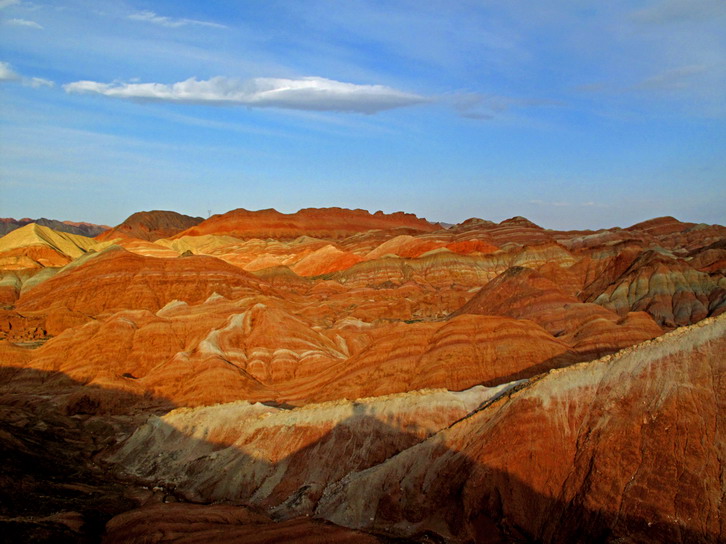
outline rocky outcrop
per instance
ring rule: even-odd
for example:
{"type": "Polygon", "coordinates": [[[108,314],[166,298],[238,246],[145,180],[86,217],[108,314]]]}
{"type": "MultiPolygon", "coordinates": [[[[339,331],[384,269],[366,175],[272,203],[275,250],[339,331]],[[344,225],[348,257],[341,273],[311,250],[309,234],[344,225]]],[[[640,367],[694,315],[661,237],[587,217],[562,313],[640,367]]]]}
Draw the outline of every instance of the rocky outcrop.
{"type": "Polygon", "coordinates": [[[110,234],[114,242],[83,239],[34,225],[0,238],[0,392],[0,451],[8,453],[0,483],[0,531],[20,542],[45,532],[67,539],[101,533],[106,519],[108,541],[210,541],[223,536],[244,541],[371,541],[368,534],[433,542],[587,541],[714,542],[724,539],[722,507],[724,320],[726,304],[724,228],[661,218],[625,229],[567,232],[546,230],[521,217],[495,223],[475,219],[444,229],[411,215],[322,208],[289,214],[235,210],[186,229],[178,216],[144,212],[110,234]],[[113,508],[105,509],[104,492],[112,496],[113,508]]]}
{"type": "Polygon", "coordinates": [[[329,277],[350,287],[363,287],[391,283],[399,285],[411,280],[420,284],[428,284],[441,288],[456,285],[471,287],[475,286],[480,287],[512,266],[524,266],[534,268],[549,263],[565,266],[576,263],[576,258],[559,244],[547,243],[540,245],[517,247],[510,247],[508,251],[499,251],[481,254],[458,254],[444,247],[436,251],[429,252],[415,259],[394,258],[390,257],[364,261],[329,277]]]}
{"type": "Polygon", "coordinates": [[[563,292],[555,283],[534,270],[522,267],[512,267],[483,287],[466,305],[452,315],[476,314],[483,315],[497,315],[530,320],[540,325],[552,335],[572,348],[586,359],[595,358],[660,335],[663,331],[646,312],[631,312],[622,317],[616,313],[597,304],[580,302],[576,297],[563,292]]]}
{"type": "Polygon", "coordinates": [[[373,337],[369,344],[357,354],[329,369],[325,375],[306,380],[301,380],[291,392],[296,398],[311,399],[357,398],[432,387],[460,390],[479,384],[494,385],[531,376],[544,371],[571,363],[575,360],[568,346],[553,337],[540,327],[530,321],[490,316],[463,315],[444,322],[397,324],[370,333],[373,337]]]}
{"type": "Polygon", "coordinates": [[[352,210],[340,208],[307,208],[291,214],[284,214],[272,209],[256,211],[238,209],[219,215],[215,215],[196,226],[188,229],[176,236],[198,236],[208,234],[221,234],[241,238],[266,238],[293,239],[303,235],[309,236],[335,239],[374,229],[386,229],[405,228],[417,232],[431,232],[439,227],[413,215],[401,212],[390,214],[379,212],[372,214],[364,210],[352,210]]]}
{"type": "Polygon", "coordinates": [[[23,315],[11,310],[0,310],[0,340],[9,340],[15,342],[32,342],[41,339],[45,339],[47,332],[45,329],[45,321],[44,316],[34,315],[23,315]]]}
{"type": "Polygon", "coordinates": [[[93,237],[111,228],[105,225],[100,225],[84,222],[61,221],[43,218],[35,219],[25,218],[17,220],[10,218],[0,218],[0,236],[3,236],[17,229],[32,223],[42,226],[50,228],[56,231],[61,232],[89,237],[93,237]]]}
{"type": "Polygon", "coordinates": [[[310,515],[327,486],[354,471],[359,471],[378,464],[436,433],[507,390],[511,385],[492,389],[481,387],[458,393],[443,391],[422,391],[386,397],[310,405],[293,410],[272,406],[240,402],[203,408],[175,410],[159,418],[154,418],[136,431],[108,461],[126,473],[146,481],[174,487],[178,494],[192,501],[230,501],[263,508],[278,520],[310,515]]]}
{"type": "Polygon", "coordinates": [[[301,276],[318,276],[346,269],[357,263],[362,261],[362,258],[354,254],[342,251],[331,245],[327,245],[300,259],[292,268],[293,272],[301,276]]]}
{"type": "Polygon", "coordinates": [[[725,539],[722,503],[724,484],[721,468],[725,460],[723,428],[726,387],[723,353],[726,348],[726,319],[720,317],[674,332],[614,356],[552,372],[462,420],[437,435],[370,469],[353,473],[324,491],[315,514],[345,526],[411,537],[431,530],[455,542],[524,540],[546,542],[608,541],[667,542],[719,542],[725,539]]]}
{"type": "Polygon", "coordinates": [[[571,363],[576,359],[570,348],[530,321],[488,316],[461,316],[445,322],[371,324],[352,318],[342,319],[330,328],[322,329],[295,311],[295,307],[276,299],[253,294],[234,302],[215,295],[203,304],[191,305],[176,300],[154,314],[146,310],[124,311],[94,320],[80,313],[49,313],[42,325],[56,335],[60,326],[73,323],[71,319],[84,319],[33,352],[31,367],[46,372],[61,372],[80,382],[166,398],[182,406],[197,406],[237,400],[272,401],[299,404],[336,399],[382,395],[432,387],[459,390],[482,384],[499,384],[571,363]]]}
{"type": "Polygon", "coordinates": [[[613,310],[623,315],[629,311],[645,311],[652,315],[659,324],[670,328],[694,323],[710,315],[717,315],[724,311],[723,289],[718,279],[694,268],[686,261],[653,251],[646,251],[633,260],[625,270],[606,287],[600,291],[597,281],[586,288],[583,294],[585,299],[613,310]]]}
{"type": "Polygon", "coordinates": [[[113,228],[108,230],[97,236],[98,240],[104,241],[122,237],[135,238],[152,242],[158,239],[170,237],[203,221],[202,217],[193,217],[171,211],[154,210],[154,211],[137,212],[128,217],[125,221],[113,228]]]}
{"type": "Polygon", "coordinates": [[[18,309],[27,311],[61,307],[91,315],[123,309],[144,309],[156,311],[174,299],[197,303],[205,300],[215,292],[231,298],[236,298],[245,294],[251,289],[259,289],[263,283],[256,277],[222,261],[210,257],[198,256],[167,259],[140,256],[119,248],[111,248],[104,252],[92,255],[80,265],[68,267],[48,280],[21,294],[16,305],[18,309]]]}
{"type": "Polygon", "coordinates": [[[61,267],[90,251],[98,251],[109,244],[101,244],[88,237],[56,231],[47,227],[32,223],[11,232],[0,239],[0,269],[9,270],[18,270],[49,267],[61,267]]]}

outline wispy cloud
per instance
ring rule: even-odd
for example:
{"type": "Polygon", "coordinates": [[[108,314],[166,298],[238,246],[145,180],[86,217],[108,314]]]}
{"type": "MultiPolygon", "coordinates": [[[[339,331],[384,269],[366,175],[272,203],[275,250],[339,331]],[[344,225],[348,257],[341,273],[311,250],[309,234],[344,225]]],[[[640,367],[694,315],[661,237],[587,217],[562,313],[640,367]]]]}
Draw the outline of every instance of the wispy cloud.
{"type": "Polygon", "coordinates": [[[23,84],[34,88],[47,87],[51,88],[55,86],[55,83],[52,81],[44,78],[36,77],[30,78],[23,78],[23,84]]]}
{"type": "Polygon", "coordinates": [[[16,81],[20,79],[20,77],[11,67],[9,63],[5,62],[0,62],[0,81],[16,81]]]}
{"type": "Polygon", "coordinates": [[[128,15],[128,18],[132,20],[145,22],[171,28],[176,28],[191,25],[219,28],[227,28],[226,26],[218,23],[183,18],[179,19],[159,15],[151,11],[140,11],[128,15]]]}
{"type": "Polygon", "coordinates": [[[718,17],[722,17],[726,16],[726,3],[721,0],[667,0],[657,3],[650,7],[639,10],[632,14],[632,19],[637,22],[657,24],[680,23],[690,21],[709,20],[718,17]]]}
{"type": "Polygon", "coordinates": [[[218,76],[207,80],[190,79],[172,84],[152,83],[113,83],[109,84],[91,81],[79,81],[62,86],[69,93],[92,93],[117,98],[141,101],[168,102],[220,105],[244,105],[252,107],[271,107],[300,110],[357,112],[370,114],[389,109],[413,105],[428,101],[425,97],[401,91],[382,85],[360,85],[316,77],[307,77],[296,79],[270,78],[258,78],[242,80],[218,76]]]}
{"type": "Polygon", "coordinates": [[[589,201],[577,203],[574,203],[566,201],[546,201],[538,199],[529,200],[529,203],[536,206],[555,207],[559,208],[562,207],[595,207],[602,208],[609,207],[607,204],[599,203],[593,201],[589,201]]]}
{"type": "MultiPolygon", "coordinates": [[[[668,91],[683,91],[682,95],[689,94],[698,96],[700,101],[709,100],[711,88],[719,85],[713,81],[722,81],[726,73],[726,65],[722,64],[707,65],[703,64],[690,64],[674,68],[670,68],[642,78],[633,84],[620,86],[612,85],[601,82],[597,82],[578,86],[573,89],[581,93],[598,93],[614,95],[622,95],[643,92],[652,95],[659,92],[668,91]]],[[[722,95],[715,94],[714,98],[722,95]]]]}
{"type": "Polygon", "coordinates": [[[480,120],[488,120],[493,119],[496,115],[501,114],[511,109],[516,108],[551,106],[557,106],[562,104],[557,101],[546,99],[522,98],[482,93],[468,92],[466,93],[457,93],[449,97],[454,108],[462,117],[480,120]]]}
{"type": "Polygon", "coordinates": [[[707,67],[702,65],[689,65],[667,70],[649,77],[641,81],[635,88],[639,90],[670,90],[683,89],[687,88],[691,85],[693,77],[706,72],[707,67]]]}
{"type": "Polygon", "coordinates": [[[586,93],[599,93],[608,90],[608,86],[602,82],[594,82],[576,86],[573,90],[577,92],[586,93]]]}
{"type": "Polygon", "coordinates": [[[20,0],[0,0],[0,9],[3,9],[11,6],[20,4],[20,0]]]}
{"type": "Polygon", "coordinates": [[[6,21],[5,24],[15,26],[19,26],[32,28],[39,29],[44,29],[41,25],[34,21],[18,18],[13,18],[6,21]]]}
{"type": "Polygon", "coordinates": [[[24,77],[17,73],[8,62],[0,62],[0,81],[13,82],[21,82],[23,85],[35,88],[44,87],[53,87],[55,83],[47,79],[36,77],[24,77]]]}

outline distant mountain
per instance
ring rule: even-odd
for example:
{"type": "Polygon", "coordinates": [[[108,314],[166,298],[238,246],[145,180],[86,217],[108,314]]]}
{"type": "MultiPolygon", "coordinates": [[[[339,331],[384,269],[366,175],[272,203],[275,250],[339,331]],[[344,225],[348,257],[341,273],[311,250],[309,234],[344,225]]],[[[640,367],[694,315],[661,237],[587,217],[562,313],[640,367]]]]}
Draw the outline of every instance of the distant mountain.
{"type": "Polygon", "coordinates": [[[43,218],[37,219],[24,218],[18,220],[11,218],[0,218],[0,236],[3,236],[17,229],[32,223],[47,227],[57,231],[89,237],[94,237],[110,228],[109,226],[92,224],[93,223],[82,222],[62,221],[43,218]]]}
{"type": "Polygon", "coordinates": [[[64,232],[60,232],[35,223],[31,223],[13,231],[0,238],[0,270],[29,270],[47,267],[55,268],[65,266],[75,259],[91,251],[98,251],[110,243],[100,243],[90,237],[64,232]]]}
{"type": "Polygon", "coordinates": [[[130,237],[150,241],[170,237],[202,222],[203,218],[189,216],[170,211],[153,210],[134,213],[119,225],[99,235],[98,240],[111,240],[118,237],[130,237]]]}
{"type": "Polygon", "coordinates": [[[400,212],[386,214],[380,211],[372,214],[365,210],[359,209],[353,210],[335,207],[329,208],[307,208],[291,214],[282,213],[272,209],[253,211],[238,209],[219,215],[215,215],[196,226],[185,231],[177,236],[197,236],[209,234],[223,234],[243,238],[261,238],[292,239],[303,235],[324,238],[343,238],[350,235],[376,229],[385,229],[406,228],[419,232],[429,232],[439,229],[438,225],[433,224],[412,214],[400,212]]]}

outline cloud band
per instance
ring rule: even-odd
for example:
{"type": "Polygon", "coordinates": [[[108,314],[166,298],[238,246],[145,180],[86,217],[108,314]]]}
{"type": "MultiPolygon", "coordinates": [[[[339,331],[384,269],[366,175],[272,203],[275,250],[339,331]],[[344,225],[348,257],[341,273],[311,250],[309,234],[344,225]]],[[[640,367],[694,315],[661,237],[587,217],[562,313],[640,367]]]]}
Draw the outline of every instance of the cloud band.
{"type": "Polygon", "coordinates": [[[271,107],[302,110],[323,111],[340,111],[366,113],[370,114],[385,110],[427,102],[426,98],[415,94],[407,93],[383,85],[361,85],[336,81],[319,77],[307,77],[296,79],[272,78],[256,78],[245,81],[220,76],[205,80],[193,78],[172,84],[150,83],[115,83],[109,84],[91,81],[80,81],[63,85],[67,93],[94,93],[116,98],[146,101],[222,105],[244,105],[252,107],[271,107]]]}

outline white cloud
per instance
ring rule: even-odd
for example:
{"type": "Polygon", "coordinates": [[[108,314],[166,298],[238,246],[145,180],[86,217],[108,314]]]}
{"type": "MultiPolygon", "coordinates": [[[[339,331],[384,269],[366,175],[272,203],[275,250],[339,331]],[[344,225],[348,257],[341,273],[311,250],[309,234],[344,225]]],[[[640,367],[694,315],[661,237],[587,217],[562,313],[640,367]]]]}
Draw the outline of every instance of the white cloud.
{"type": "Polygon", "coordinates": [[[3,9],[8,7],[14,5],[20,4],[20,0],[0,0],[0,9],[3,9]]]}
{"type": "Polygon", "coordinates": [[[0,82],[5,81],[11,81],[20,82],[25,86],[36,88],[43,87],[53,87],[55,83],[47,79],[36,77],[24,77],[14,71],[9,63],[0,61],[0,82]]]}
{"type": "Polygon", "coordinates": [[[24,78],[23,83],[24,85],[29,86],[34,88],[47,87],[54,87],[55,83],[52,81],[47,79],[36,77],[30,78],[24,78]]]}
{"type": "Polygon", "coordinates": [[[256,78],[245,81],[218,76],[207,80],[190,79],[172,84],[150,83],[118,83],[108,84],[91,81],[78,81],[63,86],[67,93],[94,93],[117,98],[137,100],[222,105],[244,105],[252,107],[272,107],[301,110],[324,111],[344,111],[366,113],[374,113],[384,110],[412,105],[428,101],[425,97],[403,92],[383,85],[360,85],[316,77],[307,77],[296,79],[270,78],[256,78]]]}
{"type": "Polygon", "coordinates": [[[20,77],[17,73],[13,71],[9,63],[5,62],[0,62],[0,81],[15,81],[20,79],[20,77]]]}
{"type": "Polygon", "coordinates": [[[221,28],[228,28],[224,25],[211,22],[188,19],[174,19],[169,17],[157,15],[157,14],[151,11],[141,11],[128,15],[129,19],[138,21],[147,22],[171,28],[176,28],[189,25],[194,25],[221,28]]]}
{"type": "Polygon", "coordinates": [[[24,19],[16,18],[6,20],[6,24],[16,26],[20,26],[39,29],[44,29],[41,25],[34,21],[24,19]]]}

